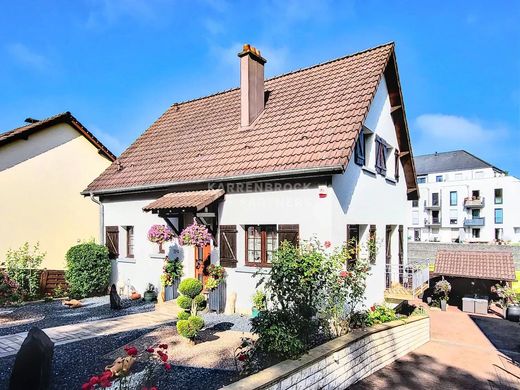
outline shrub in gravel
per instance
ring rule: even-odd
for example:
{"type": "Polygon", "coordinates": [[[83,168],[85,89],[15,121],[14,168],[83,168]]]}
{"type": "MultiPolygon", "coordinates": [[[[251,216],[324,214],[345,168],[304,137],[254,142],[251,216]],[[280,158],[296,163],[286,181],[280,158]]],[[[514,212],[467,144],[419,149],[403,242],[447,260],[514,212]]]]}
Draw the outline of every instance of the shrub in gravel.
{"type": "Polygon", "coordinates": [[[189,313],[185,311],[182,311],[178,313],[177,317],[179,321],[182,320],[189,320],[187,319],[191,316],[190,315],[189,313]]]}
{"type": "Polygon", "coordinates": [[[74,246],[69,249],[66,255],[67,265],[67,269],[65,273],[66,280],[69,286],[69,296],[76,298],[82,298],[90,296],[105,294],[110,280],[111,266],[109,258],[109,252],[106,246],[100,245],[93,242],[86,242],[74,246]]]}
{"type": "Polygon", "coordinates": [[[198,280],[194,278],[188,278],[183,280],[182,280],[179,286],[178,290],[180,294],[188,296],[191,298],[194,298],[201,293],[203,287],[202,283],[198,280]]]}
{"type": "Polygon", "coordinates": [[[202,317],[194,315],[190,315],[188,319],[188,320],[193,327],[198,331],[202,329],[204,325],[204,321],[202,317]]]}
{"type": "Polygon", "coordinates": [[[197,309],[198,310],[200,311],[205,309],[206,307],[207,302],[205,297],[201,294],[200,294],[193,298],[193,305],[195,305],[197,309]]]}
{"type": "Polygon", "coordinates": [[[194,315],[190,315],[187,320],[181,320],[177,322],[177,330],[179,334],[188,339],[193,340],[197,335],[199,331],[203,328],[204,324],[204,320],[199,316],[194,315]]]}
{"type": "Polygon", "coordinates": [[[31,250],[27,241],[19,249],[13,250],[11,249],[7,251],[4,267],[10,279],[17,283],[19,287],[18,291],[23,300],[31,300],[40,297],[40,266],[45,257],[45,253],[40,251],[38,242],[31,250]]]}
{"type": "Polygon", "coordinates": [[[182,295],[177,298],[177,305],[181,308],[185,310],[191,310],[192,303],[193,299],[189,297],[184,295],[182,295]]]}

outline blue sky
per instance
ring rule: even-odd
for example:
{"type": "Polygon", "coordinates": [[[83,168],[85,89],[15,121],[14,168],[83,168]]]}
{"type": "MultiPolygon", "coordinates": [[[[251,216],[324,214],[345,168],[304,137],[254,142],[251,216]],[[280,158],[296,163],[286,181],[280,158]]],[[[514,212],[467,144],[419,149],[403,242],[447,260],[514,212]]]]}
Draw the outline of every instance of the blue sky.
{"type": "Polygon", "coordinates": [[[182,101],[238,86],[239,69],[236,54],[243,43],[250,43],[259,48],[267,59],[266,74],[272,76],[391,41],[397,42],[397,57],[413,146],[415,155],[464,148],[520,178],[520,1],[452,1],[448,2],[406,1],[228,1],[104,0],[22,1],[4,2],[0,16],[0,132],[19,126],[27,116],[41,118],[68,110],[118,155],[175,101],[182,101]]]}

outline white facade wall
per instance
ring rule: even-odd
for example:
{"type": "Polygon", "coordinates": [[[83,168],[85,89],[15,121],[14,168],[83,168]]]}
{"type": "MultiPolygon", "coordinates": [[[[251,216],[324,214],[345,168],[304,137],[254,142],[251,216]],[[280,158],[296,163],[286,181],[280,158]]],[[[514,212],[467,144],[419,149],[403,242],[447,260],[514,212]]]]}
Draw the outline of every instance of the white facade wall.
{"type": "Polygon", "coordinates": [[[512,176],[507,176],[490,168],[461,171],[442,172],[425,175],[426,183],[419,183],[420,199],[417,207],[412,207],[412,202],[409,202],[409,223],[408,239],[414,240],[416,230],[420,230],[420,241],[451,242],[457,238],[466,242],[493,242],[495,238],[495,229],[502,229],[502,241],[520,242],[520,180],[512,176]],[[484,205],[480,210],[480,217],[484,218],[484,226],[464,227],[464,219],[472,219],[472,208],[464,208],[464,199],[471,196],[477,189],[484,200],[484,205]],[[440,201],[439,215],[441,220],[440,226],[429,226],[424,222],[431,219],[431,211],[426,208],[432,201],[432,193],[438,193],[440,201]],[[503,223],[495,223],[495,209],[503,209],[503,223]],[[495,204],[495,189],[502,189],[502,204],[495,204]],[[457,192],[457,205],[450,205],[450,192],[457,192]],[[472,229],[480,228],[480,238],[473,237],[472,229]],[[442,182],[437,181],[438,176],[442,177],[442,182]],[[452,223],[454,218],[457,223],[452,223]]]}
{"type": "MultiPolygon", "coordinates": [[[[398,264],[398,226],[403,224],[406,235],[407,204],[405,179],[394,182],[394,156],[392,151],[389,156],[387,180],[374,172],[375,158],[373,152],[364,169],[351,162],[345,173],[332,176],[332,180],[324,178],[324,187],[315,185],[309,187],[245,193],[227,193],[219,205],[219,225],[237,225],[237,268],[227,268],[227,295],[235,292],[237,296],[236,306],[238,311],[248,312],[251,307],[251,299],[256,289],[257,280],[252,276],[258,268],[245,266],[245,224],[299,224],[300,239],[307,240],[314,236],[322,242],[330,241],[333,247],[341,245],[346,241],[346,224],[358,224],[366,227],[362,236],[362,242],[368,238],[368,225],[377,225],[377,237],[381,245],[376,261],[372,266],[367,292],[367,304],[383,301],[385,285],[385,235],[386,225],[392,225],[392,262],[398,264]],[[320,191],[325,192],[327,197],[320,197],[320,191]]],[[[121,259],[115,263],[114,281],[128,282],[141,292],[149,282],[158,285],[162,266],[162,258],[154,258],[155,246],[147,241],[146,234],[152,224],[165,222],[154,214],[142,212],[142,208],[155,199],[140,200],[124,200],[104,202],[105,226],[134,226],[135,257],[131,259],[121,259]]],[[[365,123],[367,128],[379,135],[395,148],[397,141],[390,113],[390,106],[386,85],[383,79],[365,123]]],[[[120,229],[120,254],[125,252],[124,231],[120,229]]],[[[212,262],[218,262],[218,247],[212,250],[212,262]]],[[[184,248],[174,245],[181,258],[185,257],[184,248]]],[[[185,264],[185,275],[190,276],[192,264],[185,264]]],[[[406,240],[404,240],[404,257],[406,260],[406,240]]],[[[400,173],[404,174],[401,166],[400,173]]]]}

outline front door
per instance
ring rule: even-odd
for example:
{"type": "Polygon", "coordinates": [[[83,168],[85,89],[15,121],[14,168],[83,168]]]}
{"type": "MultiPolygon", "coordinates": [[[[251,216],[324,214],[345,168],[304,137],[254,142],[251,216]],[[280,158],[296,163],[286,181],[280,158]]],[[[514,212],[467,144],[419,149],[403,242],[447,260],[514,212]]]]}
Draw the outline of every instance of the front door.
{"type": "Polygon", "coordinates": [[[202,282],[204,286],[208,277],[206,269],[210,265],[211,261],[211,248],[210,244],[206,244],[203,248],[195,247],[195,278],[202,282]]]}

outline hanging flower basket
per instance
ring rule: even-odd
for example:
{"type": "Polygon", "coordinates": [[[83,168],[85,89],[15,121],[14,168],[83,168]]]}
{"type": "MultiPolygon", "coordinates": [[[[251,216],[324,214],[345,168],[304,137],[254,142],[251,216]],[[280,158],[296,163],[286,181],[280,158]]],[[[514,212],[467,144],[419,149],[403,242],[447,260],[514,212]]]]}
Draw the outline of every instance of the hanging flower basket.
{"type": "Polygon", "coordinates": [[[208,244],[210,244],[212,237],[208,230],[206,226],[198,224],[195,219],[193,223],[183,230],[180,235],[180,243],[183,245],[192,245],[201,248],[208,244]]]}
{"type": "Polygon", "coordinates": [[[171,241],[174,237],[173,231],[165,225],[161,225],[155,224],[149,229],[148,234],[148,240],[155,243],[159,244],[159,253],[164,253],[164,248],[163,250],[162,244],[167,241],[171,241]]]}

